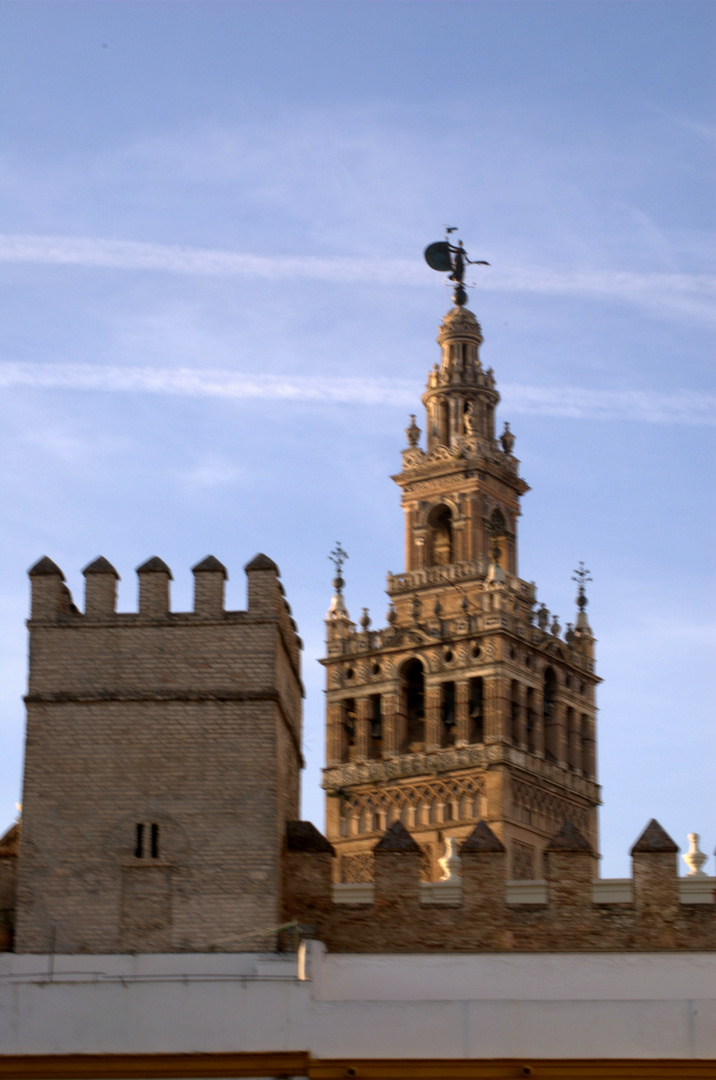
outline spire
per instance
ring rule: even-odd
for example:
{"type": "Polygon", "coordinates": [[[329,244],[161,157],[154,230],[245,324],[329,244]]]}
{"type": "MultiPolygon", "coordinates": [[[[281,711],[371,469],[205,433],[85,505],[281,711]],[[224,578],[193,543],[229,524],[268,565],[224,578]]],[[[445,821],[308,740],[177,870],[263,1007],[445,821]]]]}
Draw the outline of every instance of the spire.
{"type": "Polygon", "coordinates": [[[585,610],[588,603],[585,589],[586,583],[594,580],[589,576],[590,571],[586,569],[584,563],[580,561],[578,568],[575,570],[572,578],[578,585],[578,593],[576,599],[576,603],[579,610],[575,624],[577,633],[585,633],[591,636],[592,633],[585,610]]]}
{"type": "Polygon", "coordinates": [[[343,590],[345,582],[342,576],[342,568],[348,557],[340,542],[337,542],[335,547],[328,557],[335,567],[335,576],[333,580],[334,591],[327,615],[329,620],[349,619],[343,596],[343,590]]]}

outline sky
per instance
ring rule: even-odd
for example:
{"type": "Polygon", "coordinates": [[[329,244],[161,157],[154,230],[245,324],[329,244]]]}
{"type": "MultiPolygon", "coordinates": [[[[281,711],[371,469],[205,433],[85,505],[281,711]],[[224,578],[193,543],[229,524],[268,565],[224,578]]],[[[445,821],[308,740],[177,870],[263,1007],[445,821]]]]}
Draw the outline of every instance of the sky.
{"type": "Polygon", "coordinates": [[[716,6],[708,2],[554,2],[550,0],[279,2],[42,2],[1,4],[0,357],[0,831],[13,821],[21,787],[29,566],[46,553],[62,568],[78,605],[83,603],[82,568],[102,553],[121,573],[119,610],[137,610],[136,566],[158,554],[173,568],[173,610],[191,609],[192,565],[211,552],[228,567],[228,607],[245,608],[245,563],[261,550],[277,561],[306,649],[304,816],[323,826],[320,769],[323,763],[323,620],[332,594],[329,553],[338,539],[348,551],[346,601],[354,619],[368,606],[375,626],[385,625],[385,572],[403,570],[403,525],[396,474],[410,412],[418,412],[427,372],[440,355],[434,336],[451,299],[443,279],[423,263],[422,250],[455,224],[471,256],[491,263],[475,269],[469,304],[484,328],[483,363],[493,368],[527,483],[520,526],[520,572],[563,625],[575,615],[573,570],[582,559],[591,571],[589,617],[598,642],[602,877],[628,876],[630,846],[654,816],[685,852],[688,832],[698,832],[714,873],[714,498],[715,68],[716,6]]]}

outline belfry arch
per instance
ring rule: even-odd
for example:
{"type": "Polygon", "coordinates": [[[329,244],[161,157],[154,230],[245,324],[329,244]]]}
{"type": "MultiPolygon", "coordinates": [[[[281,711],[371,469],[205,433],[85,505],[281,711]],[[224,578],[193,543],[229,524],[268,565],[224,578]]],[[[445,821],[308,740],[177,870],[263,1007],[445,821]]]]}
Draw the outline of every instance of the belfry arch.
{"type": "Polygon", "coordinates": [[[422,749],[425,743],[425,688],[423,664],[418,658],[412,658],[405,663],[399,672],[399,691],[400,701],[399,710],[402,721],[404,753],[422,749]]]}
{"type": "Polygon", "coordinates": [[[427,524],[428,528],[427,539],[427,566],[433,566],[448,565],[454,561],[454,536],[452,512],[446,504],[441,504],[432,508],[428,516],[427,524]]]}

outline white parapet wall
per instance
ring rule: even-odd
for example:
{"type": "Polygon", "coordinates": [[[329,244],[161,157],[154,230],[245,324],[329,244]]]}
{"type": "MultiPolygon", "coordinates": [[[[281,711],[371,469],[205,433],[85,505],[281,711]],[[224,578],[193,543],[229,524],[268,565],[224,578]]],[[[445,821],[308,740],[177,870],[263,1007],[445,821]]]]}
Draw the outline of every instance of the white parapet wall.
{"type": "MultiPolygon", "coordinates": [[[[507,881],[505,891],[505,900],[508,906],[547,904],[549,899],[548,882],[541,880],[507,881]]],[[[678,882],[680,903],[713,905],[716,901],[716,878],[705,876],[683,877],[678,882]]],[[[594,904],[633,903],[633,883],[631,878],[619,879],[595,879],[592,884],[592,900],[594,904]]],[[[450,881],[422,882],[420,886],[421,902],[426,905],[458,905],[462,903],[462,881],[458,878],[450,881]]],[[[356,883],[333,883],[333,903],[347,905],[369,905],[374,902],[375,888],[373,881],[356,883]]]]}
{"type": "Polygon", "coordinates": [[[559,1058],[716,1059],[716,953],[578,953],[381,955],[327,954],[320,942],[306,942],[297,957],[261,954],[193,954],[129,956],[39,956],[0,954],[0,1056],[42,1054],[227,1053],[307,1052],[314,1058],[559,1058]]]}

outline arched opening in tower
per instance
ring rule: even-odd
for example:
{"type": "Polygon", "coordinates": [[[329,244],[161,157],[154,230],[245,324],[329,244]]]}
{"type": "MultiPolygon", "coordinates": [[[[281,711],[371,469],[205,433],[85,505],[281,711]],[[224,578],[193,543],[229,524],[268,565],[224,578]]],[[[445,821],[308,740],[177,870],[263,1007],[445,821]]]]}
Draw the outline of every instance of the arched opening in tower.
{"type": "Polygon", "coordinates": [[[489,526],[490,538],[490,549],[489,553],[491,562],[496,562],[505,570],[509,570],[508,564],[507,539],[507,528],[505,518],[501,510],[496,508],[491,514],[489,526]]]}
{"type": "Polygon", "coordinates": [[[424,700],[424,673],[421,661],[415,658],[407,662],[401,670],[401,713],[404,720],[404,729],[403,752],[415,752],[424,749],[425,739],[424,700]]]}
{"type": "Polygon", "coordinates": [[[448,565],[454,561],[453,548],[453,540],[452,517],[450,509],[444,505],[440,505],[433,508],[428,519],[428,566],[435,566],[448,565]]]}

